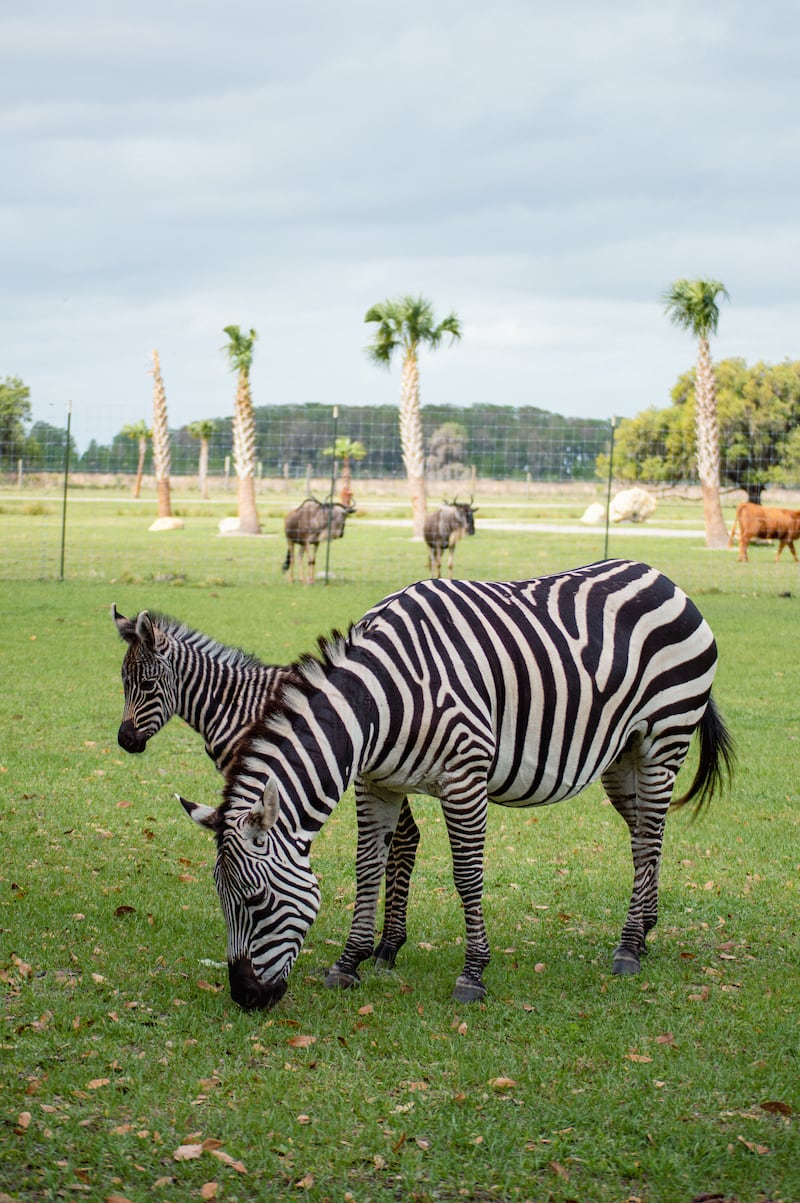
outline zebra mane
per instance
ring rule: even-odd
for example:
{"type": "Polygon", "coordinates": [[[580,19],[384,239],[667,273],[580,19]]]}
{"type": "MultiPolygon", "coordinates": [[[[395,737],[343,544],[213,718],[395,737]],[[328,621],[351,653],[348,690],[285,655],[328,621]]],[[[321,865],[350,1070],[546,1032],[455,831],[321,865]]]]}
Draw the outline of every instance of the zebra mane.
{"type": "Polygon", "coordinates": [[[172,617],[159,611],[149,610],[149,614],[154,626],[170,639],[195,648],[222,663],[246,669],[251,668],[255,669],[272,667],[254,655],[232,646],[226,645],[172,617]]]}
{"type": "Polygon", "coordinates": [[[280,692],[271,705],[268,714],[254,719],[247,729],[247,736],[239,746],[226,777],[230,781],[235,777],[240,760],[247,755],[247,746],[252,740],[269,739],[286,733],[289,725],[289,718],[297,709],[300,703],[324,685],[331,671],[344,662],[350,650],[359,640],[360,631],[352,623],[346,635],[334,628],[328,635],[318,637],[316,654],[312,652],[304,653],[287,667],[286,676],[280,692]]]}

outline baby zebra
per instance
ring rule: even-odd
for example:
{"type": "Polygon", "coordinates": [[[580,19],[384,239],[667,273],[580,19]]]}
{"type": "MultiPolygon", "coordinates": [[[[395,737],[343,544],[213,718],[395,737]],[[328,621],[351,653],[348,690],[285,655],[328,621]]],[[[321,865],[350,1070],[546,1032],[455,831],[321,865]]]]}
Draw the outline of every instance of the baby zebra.
{"type": "Polygon", "coordinates": [[[222,803],[217,809],[180,799],[191,817],[217,835],[215,879],[227,927],[229,976],[233,999],[245,1008],[272,1006],[284,995],[288,976],[321,902],[310,860],[311,843],[350,783],[355,782],[358,829],[355,909],[345,947],[326,982],[338,988],[358,981],[358,966],[373,953],[378,891],[407,790],[439,797],[451,845],[454,878],[466,919],[466,956],[452,996],[463,1003],[486,996],[482,975],[491,957],[482,912],[484,845],[489,801],[514,808],[567,800],[597,778],[629,828],[633,862],[633,894],[612,963],[615,974],[635,973],[658,915],[658,880],[664,829],[676,777],[696,730],[699,734],[699,765],[687,792],[672,805],[709,799],[733,763],[732,741],[710,695],[718,657],[712,632],[691,600],[665,576],[644,564],[614,559],[536,580],[509,583],[429,580],[408,586],[372,609],[349,633],[320,642],[321,660],[305,656],[295,667],[277,709],[248,729],[226,774],[222,803]]]}

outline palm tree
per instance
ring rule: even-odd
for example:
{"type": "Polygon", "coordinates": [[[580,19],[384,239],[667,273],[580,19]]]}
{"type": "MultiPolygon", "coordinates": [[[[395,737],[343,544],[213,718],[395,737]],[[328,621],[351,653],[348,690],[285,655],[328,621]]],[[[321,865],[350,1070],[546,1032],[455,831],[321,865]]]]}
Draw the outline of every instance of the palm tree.
{"type": "Polygon", "coordinates": [[[137,422],[123,426],[122,434],[138,442],[138,463],[133,492],[133,498],[139,498],[147,449],[147,442],[152,433],[145,421],[142,419],[137,422]]]}
{"type": "Polygon", "coordinates": [[[188,432],[191,436],[200,440],[200,447],[198,469],[199,486],[203,500],[209,498],[207,479],[208,475],[209,441],[210,437],[217,429],[217,423],[209,419],[194,421],[188,427],[188,432]]]}
{"type": "Polygon", "coordinates": [[[246,534],[260,534],[260,526],[256,504],[255,489],[256,443],[255,419],[250,391],[249,376],[257,333],[253,328],[246,335],[237,324],[224,327],[224,333],[228,336],[229,344],[221,349],[226,353],[232,370],[238,372],[238,379],[233,422],[233,457],[238,483],[238,502],[239,532],[246,534]]]}
{"type": "Polygon", "coordinates": [[[400,432],[402,455],[408,478],[412,509],[413,538],[422,539],[427,506],[424,473],[424,451],[419,391],[418,352],[421,346],[437,349],[445,334],[449,335],[451,344],[462,337],[461,322],[454,312],[439,323],[435,322],[431,302],[424,298],[407,295],[395,300],[389,299],[370,308],[365,316],[365,322],[377,324],[373,342],[367,349],[368,356],[375,363],[388,367],[396,350],[402,348],[403,358],[400,411],[400,432]]]}
{"type": "Polygon", "coordinates": [[[166,396],[160,369],[158,352],[154,349],[152,374],[154,379],[152,440],[154,469],[157,486],[158,500],[158,518],[172,518],[170,487],[171,458],[166,396]]]}
{"type": "Polygon", "coordinates": [[[363,459],[367,453],[366,449],[361,442],[345,436],[337,436],[334,446],[323,449],[323,455],[332,455],[342,463],[342,475],[340,493],[340,501],[345,505],[351,505],[353,498],[351,484],[352,480],[351,467],[352,461],[358,461],[363,459]]]}
{"type": "Polygon", "coordinates": [[[716,396],[716,384],[709,347],[709,336],[717,331],[719,316],[718,295],[728,299],[728,293],[720,281],[682,278],[675,281],[663,295],[665,311],[675,325],[692,333],[699,341],[695,386],[695,414],[698,472],[701,485],[707,548],[722,548],[728,545],[728,534],[722,513],[720,499],[720,459],[716,396]]]}

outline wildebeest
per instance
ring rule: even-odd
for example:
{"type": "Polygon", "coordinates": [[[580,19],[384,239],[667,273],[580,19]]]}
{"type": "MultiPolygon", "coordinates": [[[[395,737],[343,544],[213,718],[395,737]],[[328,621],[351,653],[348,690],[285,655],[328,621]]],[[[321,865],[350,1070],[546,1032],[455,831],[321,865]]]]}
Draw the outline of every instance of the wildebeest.
{"type": "Polygon", "coordinates": [[[294,567],[295,545],[300,546],[301,576],[306,583],[306,561],[309,574],[308,583],[314,583],[317,547],[328,535],[330,525],[330,539],[342,538],[344,532],[346,517],[356,511],[355,504],[345,505],[338,502],[321,502],[310,496],[285,516],[285,530],[288,548],[282,571],[288,571],[290,584],[294,579],[294,567]]]}
{"type": "Polygon", "coordinates": [[[794,546],[794,540],[800,537],[800,511],[774,507],[765,507],[757,503],[743,502],[738,506],[731,532],[728,546],[732,548],[737,525],[739,529],[739,561],[748,561],[747,546],[753,539],[779,539],[779,544],[776,559],[776,563],[784,547],[788,546],[795,561],[799,561],[794,546]]]}
{"type": "Polygon", "coordinates": [[[429,560],[431,576],[441,577],[441,564],[444,550],[449,548],[448,575],[452,579],[454,549],[457,542],[466,534],[471,536],[475,534],[474,515],[478,507],[472,506],[471,502],[459,502],[455,499],[451,502],[445,501],[445,505],[428,516],[424,526],[424,538],[429,550],[429,560]]]}

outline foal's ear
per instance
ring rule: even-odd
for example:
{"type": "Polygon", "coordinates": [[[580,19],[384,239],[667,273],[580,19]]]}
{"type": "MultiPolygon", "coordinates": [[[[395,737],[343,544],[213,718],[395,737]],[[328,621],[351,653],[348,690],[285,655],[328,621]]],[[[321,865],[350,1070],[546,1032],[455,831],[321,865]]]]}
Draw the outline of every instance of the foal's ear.
{"type": "Polygon", "coordinates": [[[131,643],[137,641],[136,631],[134,622],[127,618],[118,611],[115,603],[112,604],[110,613],[119,634],[126,642],[131,643]]]}
{"type": "Polygon", "coordinates": [[[150,651],[154,651],[156,643],[156,629],[148,612],[144,609],[138,615],[135,621],[135,629],[136,635],[141,643],[150,651]]]}
{"type": "Polygon", "coordinates": [[[213,831],[217,830],[217,812],[215,808],[200,804],[196,804],[184,798],[180,795],[176,793],[175,797],[180,801],[186,812],[195,822],[213,831]]]}

